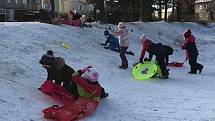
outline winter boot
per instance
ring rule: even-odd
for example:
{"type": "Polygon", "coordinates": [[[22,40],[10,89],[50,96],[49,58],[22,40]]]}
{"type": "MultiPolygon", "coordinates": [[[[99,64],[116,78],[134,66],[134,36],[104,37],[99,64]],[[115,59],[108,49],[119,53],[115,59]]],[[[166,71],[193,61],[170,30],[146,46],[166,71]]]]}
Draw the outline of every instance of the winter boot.
{"type": "Polygon", "coordinates": [[[109,49],[109,47],[104,47],[104,49],[109,49]]]}
{"type": "Polygon", "coordinates": [[[187,72],[190,74],[197,74],[197,71],[189,71],[191,72],[187,72]]]}
{"type": "Polygon", "coordinates": [[[121,65],[120,67],[119,65],[119,68],[124,69],[125,69],[125,70],[129,67],[125,65],[121,65]]]}
{"type": "Polygon", "coordinates": [[[202,64],[201,67],[199,70],[199,74],[202,72],[203,66],[202,64]]]}
{"type": "Polygon", "coordinates": [[[127,54],[135,56],[134,55],[134,53],[132,51],[128,51],[130,52],[127,52],[127,54]]]}
{"type": "Polygon", "coordinates": [[[105,98],[109,96],[109,93],[105,93],[101,95],[100,98],[100,99],[105,98]]]}

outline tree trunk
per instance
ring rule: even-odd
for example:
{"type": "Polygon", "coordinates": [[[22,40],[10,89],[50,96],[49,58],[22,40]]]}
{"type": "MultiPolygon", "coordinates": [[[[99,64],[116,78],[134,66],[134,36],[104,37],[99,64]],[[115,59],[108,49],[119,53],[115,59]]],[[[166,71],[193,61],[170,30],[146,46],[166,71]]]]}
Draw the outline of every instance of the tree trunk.
{"type": "Polygon", "coordinates": [[[104,0],[96,0],[96,8],[95,6],[96,10],[96,14],[95,12],[97,20],[103,21],[104,22],[106,20],[105,15],[104,2],[104,0]]]}
{"type": "Polygon", "coordinates": [[[165,0],[164,3],[165,7],[165,11],[164,20],[167,21],[167,13],[168,5],[167,7],[168,1],[169,0],[165,0]]]}
{"type": "Polygon", "coordinates": [[[172,15],[176,14],[175,13],[175,0],[173,0],[172,3],[172,15]]]}
{"type": "Polygon", "coordinates": [[[158,11],[159,20],[162,20],[162,0],[159,0],[159,13],[158,11]]]}

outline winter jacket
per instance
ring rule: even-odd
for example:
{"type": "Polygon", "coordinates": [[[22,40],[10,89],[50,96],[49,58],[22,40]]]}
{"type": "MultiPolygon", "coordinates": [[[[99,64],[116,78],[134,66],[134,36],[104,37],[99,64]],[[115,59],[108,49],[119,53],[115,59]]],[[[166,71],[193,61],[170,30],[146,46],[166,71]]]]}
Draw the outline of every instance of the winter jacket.
{"type": "Polygon", "coordinates": [[[74,84],[75,83],[77,86],[77,88],[79,96],[80,96],[92,99],[98,101],[100,101],[101,87],[99,83],[97,82],[91,82],[91,81],[86,79],[82,77],[81,78],[80,70],[79,73],[80,74],[76,74],[72,76],[72,80],[74,84]]]}
{"type": "Polygon", "coordinates": [[[143,48],[141,53],[141,57],[139,57],[143,59],[145,55],[146,50],[148,52],[150,57],[148,58],[151,59],[154,54],[156,57],[164,57],[165,53],[165,50],[163,46],[159,44],[157,44],[150,42],[152,43],[147,44],[143,44],[143,48]]]}
{"type": "Polygon", "coordinates": [[[110,34],[108,36],[107,34],[107,39],[105,45],[108,43],[111,44],[109,45],[110,49],[115,48],[119,48],[119,41],[114,35],[110,34]]]}
{"type": "Polygon", "coordinates": [[[191,34],[189,38],[185,38],[187,39],[186,42],[184,42],[183,46],[182,44],[182,49],[185,49],[188,55],[189,56],[198,55],[199,53],[198,54],[198,49],[197,49],[195,41],[196,41],[195,37],[192,35],[191,34]]]}
{"type": "Polygon", "coordinates": [[[169,46],[165,45],[161,45],[163,46],[165,51],[165,55],[172,55],[173,53],[173,48],[169,46]]]}
{"type": "Polygon", "coordinates": [[[57,84],[62,86],[69,90],[75,95],[77,95],[77,89],[75,84],[71,83],[71,79],[72,75],[73,74],[75,73],[74,69],[69,66],[66,64],[65,63],[64,59],[59,57],[58,56],[55,60],[54,64],[49,68],[47,69],[48,75],[47,80],[50,80],[57,84]]]}
{"type": "Polygon", "coordinates": [[[130,34],[128,30],[125,29],[127,28],[122,28],[121,30],[120,28],[118,32],[112,32],[115,36],[119,36],[119,45],[122,47],[129,47],[130,41],[130,34]]]}

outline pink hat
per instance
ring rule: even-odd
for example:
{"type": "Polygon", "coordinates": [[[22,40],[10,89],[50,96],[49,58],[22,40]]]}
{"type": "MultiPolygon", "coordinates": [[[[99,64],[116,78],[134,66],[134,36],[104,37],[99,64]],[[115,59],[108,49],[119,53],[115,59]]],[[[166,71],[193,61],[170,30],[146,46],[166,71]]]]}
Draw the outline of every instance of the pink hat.
{"type": "Polygon", "coordinates": [[[91,68],[90,68],[80,77],[82,77],[89,80],[89,81],[93,82],[97,82],[99,77],[99,73],[97,72],[95,72],[97,71],[91,68]]]}

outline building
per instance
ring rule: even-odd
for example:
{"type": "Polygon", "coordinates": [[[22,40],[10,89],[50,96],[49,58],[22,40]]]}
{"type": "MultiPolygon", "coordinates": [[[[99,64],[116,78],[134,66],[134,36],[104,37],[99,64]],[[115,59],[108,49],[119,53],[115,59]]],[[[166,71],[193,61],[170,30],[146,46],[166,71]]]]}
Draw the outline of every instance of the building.
{"type": "Polygon", "coordinates": [[[215,0],[196,0],[195,5],[195,15],[196,19],[201,20],[199,21],[203,21],[214,22],[215,20],[215,0]]]}
{"type": "Polygon", "coordinates": [[[91,15],[92,13],[93,15],[95,3],[88,0],[55,0],[55,11],[58,12],[63,13],[67,13],[71,10],[76,10],[79,14],[83,14],[87,16],[91,15]]]}
{"type": "Polygon", "coordinates": [[[30,17],[33,16],[34,12],[38,11],[40,9],[41,5],[41,0],[0,0],[0,21],[26,21],[28,19],[32,19],[28,17],[30,17]]]}

